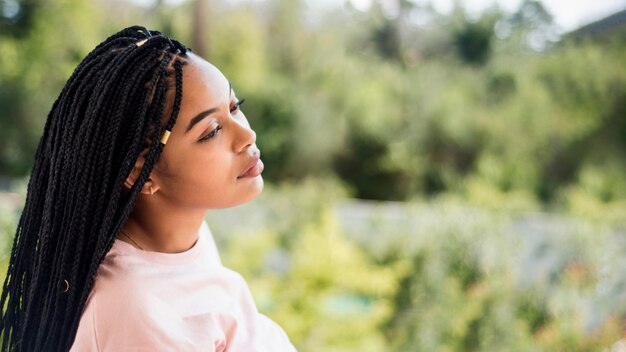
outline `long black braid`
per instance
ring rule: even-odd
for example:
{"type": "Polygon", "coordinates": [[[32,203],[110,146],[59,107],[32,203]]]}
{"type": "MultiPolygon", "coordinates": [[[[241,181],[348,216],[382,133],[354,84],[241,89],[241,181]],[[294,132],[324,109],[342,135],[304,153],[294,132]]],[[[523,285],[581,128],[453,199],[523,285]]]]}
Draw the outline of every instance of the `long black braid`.
{"type": "Polygon", "coordinates": [[[182,95],[182,71],[189,48],[157,31],[151,31],[139,26],[133,26],[116,33],[97,46],[76,68],[53,105],[46,122],[35,156],[27,191],[26,201],[18,223],[0,303],[3,308],[0,321],[1,351],[67,351],[72,346],[83,309],[93,285],[98,267],[114,243],[117,234],[129,216],[139,192],[148,178],[164,147],[161,138],[165,131],[171,131],[179,113],[182,95]],[[145,157],[145,163],[135,183],[127,193],[122,186],[141,154],[145,157]]]}

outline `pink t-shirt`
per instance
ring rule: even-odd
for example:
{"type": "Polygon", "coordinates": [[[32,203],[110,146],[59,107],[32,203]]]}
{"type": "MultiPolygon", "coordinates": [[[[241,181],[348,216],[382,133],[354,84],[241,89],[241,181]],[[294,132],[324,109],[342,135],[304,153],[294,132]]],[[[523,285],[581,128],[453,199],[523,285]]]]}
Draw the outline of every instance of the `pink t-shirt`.
{"type": "Polygon", "coordinates": [[[246,283],[241,275],[223,266],[208,225],[204,221],[199,230],[199,238],[192,248],[182,253],[169,253],[142,251],[123,241],[117,239],[99,267],[93,288],[89,296],[82,314],[72,352],[95,351],[186,351],[296,351],[281,327],[258,311],[246,283]]]}

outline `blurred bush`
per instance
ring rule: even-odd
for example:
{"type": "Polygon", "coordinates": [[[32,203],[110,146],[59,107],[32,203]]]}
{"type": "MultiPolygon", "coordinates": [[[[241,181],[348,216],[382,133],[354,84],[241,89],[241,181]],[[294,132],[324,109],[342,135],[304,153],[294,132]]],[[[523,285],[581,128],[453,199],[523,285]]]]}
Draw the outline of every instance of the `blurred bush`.
{"type": "MultiPolygon", "coordinates": [[[[247,280],[260,310],[281,324],[300,351],[493,351],[595,351],[607,348],[622,337],[626,321],[626,280],[623,275],[626,265],[622,253],[626,250],[625,229],[593,220],[466,207],[455,201],[395,203],[353,201],[345,198],[346,192],[334,181],[308,180],[302,183],[267,188],[257,200],[239,207],[209,212],[207,220],[218,243],[224,264],[242,273],[247,280]]],[[[1,275],[5,275],[8,256],[18,218],[16,209],[0,208],[1,275]]]]}
{"type": "MultiPolygon", "coordinates": [[[[270,316],[283,326],[300,351],[409,351],[418,350],[453,351],[595,351],[607,348],[622,337],[626,321],[625,228],[602,221],[499,209],[471,208],[453,199],[430,202],[365,202],[346,198],[348,191],[336,180],[311,178],[278,186],[268,185],[256,200],[237,207],[208,212],[207,220],[217,242],[224,264],[241,273],[247,279],[260,311],[270,316]]],[[[16,209],[1,207],[0,211],[1,275],[2,283],[19,214],[16,209]]],[[[24,184],[16,184],[15,194],[23,198],[24,184]]]]}
{"type": "Polygon", "coordinates": [[[417,351],[596,351],[610,346],[623,335],[626,313],[623,272],[626,266],[621,254],[626,248],[623,229],[582,218],[548,217],[538,214],[468,208],[453,200],[427,204],[418,202],[402,203],[365,203],[342,198],[346,193],[335,183],[308,180],[296,187],[269,187],[254,203],[209,213],[207,220],[218,242],[224,263],[247,277],[260,310],[280,322],[301,351],[417,351]]]}

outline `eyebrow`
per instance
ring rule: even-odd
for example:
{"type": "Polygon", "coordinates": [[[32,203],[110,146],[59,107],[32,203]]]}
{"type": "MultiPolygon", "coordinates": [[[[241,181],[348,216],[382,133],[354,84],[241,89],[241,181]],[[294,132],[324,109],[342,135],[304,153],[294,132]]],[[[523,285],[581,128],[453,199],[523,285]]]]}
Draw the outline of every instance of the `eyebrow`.
{"type": "Polygon", "coordinates": [[[219,108],[215,107],[208,110],[202,112],[192,118],[189,124],[185,133],[189,132],[193,127],[196,124],[202,120],[209,115],[219,110],[219,108]]]}
{"type": "MultiPolygon", "coordinates": [[[[217,107],[215,107],[208,110],[202,112],[197,115],[191,119],[189,124],[185,132],[186,133],[190,131],[195,125],[206,117],[220,109],[217,107]]],[[[232,85],[230,81],[228,79],[229,87],[229,96],[232,96],[232,85]]]]}

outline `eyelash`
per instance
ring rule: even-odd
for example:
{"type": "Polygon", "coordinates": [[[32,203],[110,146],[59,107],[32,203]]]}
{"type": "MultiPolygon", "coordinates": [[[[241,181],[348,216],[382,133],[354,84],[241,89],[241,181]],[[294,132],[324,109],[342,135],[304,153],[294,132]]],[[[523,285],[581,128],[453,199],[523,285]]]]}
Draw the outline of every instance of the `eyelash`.
{"type": "Polygon", "coordinates": [[[245,99],[242,99],[238,101],[234,104],[233,108],[230,109],[231,113],[237,110],[245,101],[245,99]]]}
{"type": "Polygon", "coordinates": [[[212,138],[218,131],[222,129],[222,126],[219,125],[208,134],[200,139],[199,142],[205,142],[212,138]]]}
{"type": "MultiPolygon", "coordinates": [[[[200,143],[205,142],[214,137],[217,132],[222,129],[222,126],[218,125],[215,129],[213,129],[210,133],[203,137],[199,140],[200,143]]],[[[235,103],[233,107],[230,111],[231,113],[237,110],[245,101],[245,99],[242,99],[235,103]]]]}

